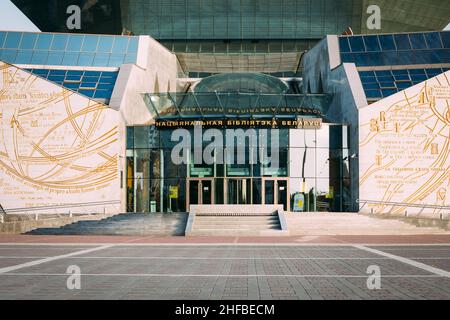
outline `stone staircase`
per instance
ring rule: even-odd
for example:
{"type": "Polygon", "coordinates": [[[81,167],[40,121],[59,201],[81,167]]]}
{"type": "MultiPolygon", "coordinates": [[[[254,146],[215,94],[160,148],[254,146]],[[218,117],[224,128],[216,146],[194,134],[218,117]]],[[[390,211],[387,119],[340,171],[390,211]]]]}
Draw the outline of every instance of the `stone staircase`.
{"type": "Polygon", "coordinates": [[[57,228],[40,228],[27,232],[27,234],[42,235],[115,235],[138,236],[183,236],[185,230],[188,214],[184,213],[158,214],[150,213],[128,213],[124,214],[120,214],[100,220],[94,221],[88,221],[84,220],[73,223],[57,228]]]}
{"type": "Polygon", "coordinates": [[[283,230],[282,222],[280,218],[280,212],[282,212],[282,208],[271,206],[221,205],[204,206],[191,206],[190,211],[190,217],[185,234],[188,236],[284,236],[288,235],[287,230],[283,230]]]}
{"type": "Polygon", "coordinates": [[[273,215],[269,216],[196,216],[192,230],[189,234],[189,236],[278,236],[287,235],[281,229],[280,223],[278,215],[273,215]]]}
{"type": "Polygon", "coordinates": [[[372,216],[354,213],[330,213],[286,213],[285,218],[289,229],[290,235],[380,235],[409,235],[432,234],[450,234],[450,231],[434,226],[418,226],[403,220],[392,218],[385,218],[377,216],[372,216]]]}

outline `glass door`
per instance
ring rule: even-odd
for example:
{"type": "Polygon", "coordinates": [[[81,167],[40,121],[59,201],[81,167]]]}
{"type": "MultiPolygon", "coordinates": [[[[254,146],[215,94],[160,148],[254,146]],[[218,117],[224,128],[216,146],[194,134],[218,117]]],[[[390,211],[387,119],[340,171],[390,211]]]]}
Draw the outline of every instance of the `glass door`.
{"type": "Polygon", "coordinates": [[[275,204],[275,180],[264,180],[264,203],[269,205],[274,204],[275,204]]]}
{"type": "Polygon", "coordinates": [[[206,205],[214,203],[213,180],[211,179],[188,179],[187,182],[188,186],[187,188],[189,195],[187,198],[188,202],[187,203],[187,209],[191,205],[197,205],[204,204],[206,205]]]}
{"type": "Polygon", "coordinates": [[[283,205],[284,211],[290,211],[290,206],[288,200],[288,179],[281,179],[264,179],[264,203],[268,205],[279,204],[283,205]]]}
{"type": "Polygon", "coordinates": [[[287,180],[278,180],[276,181],[277,189],[277,203],[283,205],[283,208],[286,212],[288,209],[288,205],[287,180]]]}
{"type": "Polygon", "coordinates": [[[228,204],[251,204],[252,199],[251,190],[251,179],[247,178],[248,179],[242,178],[235,178],[231,179],[228,179],[228,204]]]}

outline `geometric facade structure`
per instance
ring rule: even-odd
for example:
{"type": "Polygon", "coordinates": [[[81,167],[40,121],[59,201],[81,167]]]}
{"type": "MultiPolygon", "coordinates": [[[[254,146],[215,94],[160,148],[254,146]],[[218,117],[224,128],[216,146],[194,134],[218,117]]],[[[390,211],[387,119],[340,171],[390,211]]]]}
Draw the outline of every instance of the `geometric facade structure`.
{"type": "Polygon", "coordinates": [[[245,205],[282,205],[287,212],[370,210],[395,213],[425,205],[437,212],[448,207],[448,160],[450,32],[441,30],[447,23],[450,5],[419,1],[367,1],[363,0],[315,1],[206,1],[188,0],[57,1],[47,16],[38,14],[47,5],[25,0],[16,0],[16,4],[46,33],[0,32],[0,56],[3,80],[0,95],[2,145],[0,149],[2,192],[0,203],[5,209],[23,206],[30,207],[97,201],[119,201],[116,212],[188,212],[191,205],[214,204],[245,205]],[[85,19],[81,29],[67,30],[67,6],[68,2],[82,7],[85,19]],[[367,28],[368,4],[377,4],[381,9],[382,33],[367,28]]]}

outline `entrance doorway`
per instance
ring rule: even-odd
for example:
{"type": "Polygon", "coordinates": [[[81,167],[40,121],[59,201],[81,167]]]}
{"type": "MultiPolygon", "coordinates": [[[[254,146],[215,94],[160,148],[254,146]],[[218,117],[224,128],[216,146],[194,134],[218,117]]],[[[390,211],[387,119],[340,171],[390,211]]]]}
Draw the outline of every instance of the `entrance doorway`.
{"type": "Polygon", "coordinates": [[[252,204],[252,193],[251,182],[252,182],[250,178],[229,178],[227,183],[228,187],[228,204],[252,204]]]}
{"type": "Polygon", "coordinates": [[[263,181],[264,185],[263,189],[264,193],[264,203],[268,205],[277,204],[283,205],[283,209],[286,211],[290,211],[290,204],[288,200],[288,194],[289,196],[288,187],[288,179],[282,179],[279,178],[275,179],[264,179],[263,181]]]}
{"type": "Polygon", "coordinates": [[[206,205],[214,203],[214,192],[213,187],[214,189],[213,179],[206,179],[200,178],[202,179],[187,179],[187,188],[188,194],[186,198],[187,200],[187,209],[191,205],[195,205],[204,204],[206,205]]]}

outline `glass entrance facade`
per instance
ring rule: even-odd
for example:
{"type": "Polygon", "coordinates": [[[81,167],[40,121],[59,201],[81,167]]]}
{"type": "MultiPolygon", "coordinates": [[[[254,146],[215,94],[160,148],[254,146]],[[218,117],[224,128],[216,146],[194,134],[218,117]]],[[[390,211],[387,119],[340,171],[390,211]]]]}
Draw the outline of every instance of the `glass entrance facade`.
{"type": "MultiPolygon", "coordinates": [[[[273,128],[237,128],[245,132],[250,129],[258,137],[267,137],[268,145],[253,140],[247,135],[242,139],[236,139],[233,149],[205,142],[200,147],[201,154],[211,153],[213,161],[195,159],[194,129],[182,129],[191,135],[192,141],[182,164],[173,160],[181,141],[174,139],[176,129],[159,128],[151,126],[127,127],[127,207],[129,212],[182,212],[189,211],[189,205],[202,204],[281,204],[288,211],[298,212],[307,211],[346,211],[349,204],[350,194],[348,136],[348,126],[324,123],[320,129],[273,128]],[[267,159],[274,157],[272,145],[277,140],[277,166],[273,167],[267,159]],[[232,157],[235,161],[229,161],[232,157]]],[[[213,128],[226,143],[229,138],[227,134],[228,128],[213,128]]]]}

